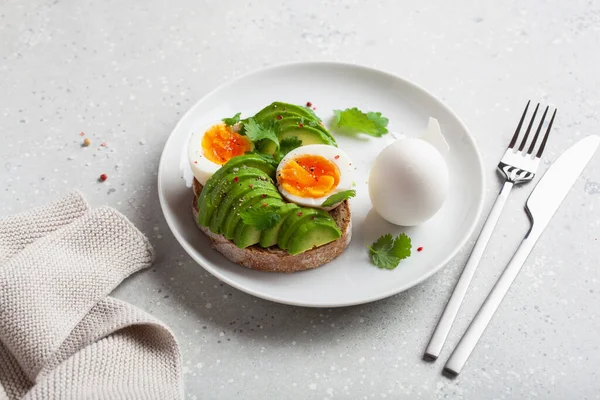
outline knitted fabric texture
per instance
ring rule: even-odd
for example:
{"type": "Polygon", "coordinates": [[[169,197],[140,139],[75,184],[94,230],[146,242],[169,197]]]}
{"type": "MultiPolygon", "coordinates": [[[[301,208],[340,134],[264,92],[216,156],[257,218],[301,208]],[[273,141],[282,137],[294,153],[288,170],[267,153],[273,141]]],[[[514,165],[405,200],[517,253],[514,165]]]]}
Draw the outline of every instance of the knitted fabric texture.
{"type": "Polygon", "coordinates": [[[128,275],[151,265],[154,255],[149,241],[123,216],[109,207],[90,210],[80,194],[75,191],[59,201],[23,214],[0,219],[0,399],[45,399],[49,398],[72,399],[179,399],[183,397],[179,349],[173,335],[160,321],[127,303],[107,296],[128,275]]]}

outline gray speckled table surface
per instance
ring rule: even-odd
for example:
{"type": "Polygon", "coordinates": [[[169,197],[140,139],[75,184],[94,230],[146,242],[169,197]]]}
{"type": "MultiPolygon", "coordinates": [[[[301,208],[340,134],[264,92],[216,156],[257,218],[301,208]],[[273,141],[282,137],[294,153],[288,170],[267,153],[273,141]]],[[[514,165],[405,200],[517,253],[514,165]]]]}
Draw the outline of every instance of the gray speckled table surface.
{"type": "Polygon", "coordinates": [[[159,156],[168,135],[182,114],[211,88],[243,73],[276,63],[312,60],[337,60],[375,66],[414,80],[444,100],[470,127],[484,158],[488,184],[485,206],[488,210],[500,184],[494,168],[526,99],[543,100],[559,106],[559,114],[546,158],[553,161],[567,145],[588,134],[599,133],[600,108],[600,4],[590,1],[455,1],[451,2],[345,1],[132,1],[4,0],[0,5],[0,215],[19,212],[55,199],[74,187],[82,191],[93,205],[111,205],[127,215],[151,240],[159,254],[154,267],[127,280],[115,294],[163,319],[175,332],[182,347],[186,393],[189,399],[238,398],[471,398],[600,398],[600,267],[600,154],[595,156],[541,238],[461,376],[451,381],[440,375],[441,366],[528,227],[522,205],[533,185],[520,188],[512,195],[440,361],[434,364],[421,361],[422,352],[457,278],[474,238],[445,268],[415,288],[377,303],[342,309],[306,309],[280,305],[257,299],[219,282],[188,258],[168,229],[158,204],[156,182],[159,156]],[[92,140],[92,145],[82,149],[80,131],[92,140]],[[104,172],[110,177],[104,184],[96,179],[104,172]]]}

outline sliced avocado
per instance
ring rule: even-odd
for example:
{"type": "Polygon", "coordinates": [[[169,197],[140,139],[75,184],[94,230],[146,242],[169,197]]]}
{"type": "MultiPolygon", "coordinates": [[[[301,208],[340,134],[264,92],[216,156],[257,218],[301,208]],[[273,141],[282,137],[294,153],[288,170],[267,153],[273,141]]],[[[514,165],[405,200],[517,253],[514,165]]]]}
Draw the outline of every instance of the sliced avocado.
{"type": "Polygon", "coordinates": [[[287,103],[279,102],[274,102],[260,111],[252,117],[258,122],[263,121],[267,121],[275,118],[280,115],[284,117],[284,114],[288,112],[297,114],[308,119],[313,120],[316,122],[320,122],[319,118],[314,112],[314,111],[306,107],[301,106],[287,103]]]}
{"type": "MultiPolygon", "coordinates": [[[[303,127],[295,126],[289,126],[279,132],[278,137],[280,141],[288,137],[296,137],[302,141],[302,146],[312,144],[324,144],[336,146],[338,145],[321,131],[315,128],[305,125],[303,127]]],[[[263,141],[259,147],[259,151],[266,154],[274,154],[277,149],[276,145],[271,141],[263,141]]]]}
{"type": "Polygon", "coordinates": [[[207,181],[198,199],[199,218],[198,219],[199,224],[203,226],[208,226],[210,218],[215,206],[208,201],[209,194],[212,190],[222,179],[225,175],[233,171],[237,168],[238,171],[247,168],[256,168],[266,173],[269,177],[274,178],[275,176],[276,167],[257,154],[245,154],[247,155],[237,156],[231,159],[213,174],[207,181]]]}
{"type": "Polygon", "coordinates": [[[241,248],[245,248],[250,246],[259,242],[261,234],[261,231],[257,229],[253,226],[245,225],[241,227],[236,227],[236,231],[233,240],[237,247],[241,248]]]}
{"type": "MultiPolygon", "coordinates": [[[[240,216],[240,219],[235,227],[233,241],[238,247],[243,248],[250,246],[259,242],[262,232],[251,225],[246,225],[240,216]]],[[[261,207],[264,203],[268,206],[274,206],[278,207],[286,205],[281,199],[272,198],[268,199],[258,199],[248,207],[261,207]]]]}
{"type": "Polygon", "coordinates": [[[275,176],[276,167],[259,155],[255,154],[244,154],[246,155],[237,156],[232,158],[213,174],[207,181],[201,196],[204,194],[207,189],[211,190],[214,185],[225,175],[230,172],[235,168],[241,169],[246,167],[250,167],[260,169],[273,179],[275,176]]]}
{"type": "Polygon", "coordinates": [[[280,221],[274,226],[263,231],[260,238],[259,244],[263,247],[268,247],[276,245],[279,233],[285,219],[292,213],[300,209],[297,205],[293,203],[287,203],[279,208],[278,212],[280,216],[280,221]]]}
{"type": "Polygon", "coordinates": [[[299,114],[295,112],[287,111],[279,111],[275,110],[274,112],[270,113],[263,114],[263,116],[258,118],[254,117],[257,122],[261,124],[279,123],[282,120],[288,118],[295,118],[302,119],[308,123],[311,122],[318,124],[318,120],[308,117],[303,114],[299,114]]]}
{"type": "Polygon", "coordinates": [[[317,219],[313,221],[311,220],[305,222],[295,230],[293,237],[290,240],[288,244],[288,252],[293,255],[299,254],[316,247],[318,247],[336,240],[341,237],[342,234],[338,227],[326,220],[317,219]]]}
{"type": "Polygon", "coordinates": [[[221,225],[221,233],[228,239],[233,239],[236,225],[241,218],[239,212],[241,210],[256,202],[273,198],[283,201],[281,195],[277,190],[275,186],[270,187],[272,188],[261,188],[255,189],[244,196],[243,196],[234,202],[228,214],[225,218],[221,225]]]}
{"type": "Polygon", "coordinates": [[[287,130],[292,127],[309,126],[307,127],[313,128],[322,132],[325,136],[329,138],[331,143],[337,146],[336,142],[334,138],[324,125],[320,123],[307,119],[303,117],[293,116],[287,116],[277,121],[280,130],[283,131],[287,130]]]}
{"type": "Polygon", "coordinates": [[[221,233],[223,229],[221,229],[223,222],[231,209],[232,204],[237,201],[242,197],[246,195],[251,191],[260,188],[273,188],[273,181],[265,174],[261,176],[244,179],[240,179],[230,187],[225,196],[220,202],[213,213],[209,224],[211,232],[221,233]]]}
{"type": "Polygon", "coordinates": [[[277,245],[282,249],[287,250],[287,245],[294,232],[300,225],[306,221],[314,222],[313,216],[315,220],[318,218],[331,219],[330,215],[326,211],[318,209],[302,207],[298,210],[290,214],[284,221],[278,235],[277,245]]]}
{"type": "Polygon", "coordinates": [[[198,200],[198,221],[201,226],[209,226],[210,221],[216,209],[220,203],[226,196],[231,186],[241,181],[252,178],[265,178],[272,182],[271,178],[264,172],[258,168],[248,167],[235,167],[228,170],[230,173],[223,175],[216,181],[209,186],[208,184],[214,176],[209,179],[198,200]]]}

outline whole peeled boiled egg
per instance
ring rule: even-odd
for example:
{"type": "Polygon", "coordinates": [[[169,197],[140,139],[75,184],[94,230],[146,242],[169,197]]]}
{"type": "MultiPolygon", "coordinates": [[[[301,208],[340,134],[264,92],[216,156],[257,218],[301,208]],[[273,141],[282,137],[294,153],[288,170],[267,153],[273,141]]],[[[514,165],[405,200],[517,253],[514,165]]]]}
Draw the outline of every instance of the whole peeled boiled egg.
{"type": "Polygon", "coordinates": [[[449,186],[449,174],[445,160],[440,151],[433,145],[423,139],[411,138],[404,138],[396,141],[384,149],[376,158],[371,169],[369,181],[369,194],[373,207],[382,218],[396,225],[411,226],[419,224],[432,217],[442,206],[446,198],[449,186]]]}
{"type": "Polygon", "coordinates": [[[198,131],[193,133],[188,144],[188,158],[193,173],[196,179],[204,186],[207,180],[224,164],[230,159],[236,156],[242,155],[253,149],[253,144],[248,137],[240,134],[231,127],[224,124],[217,124],[204,131],[198,131]]]}
{"type": "Polygon", "coordinates": [[[296,148],[288,153],[279,164],[276,175],[278,188],[281,194],[289,201],[304,206],[329,210],[338,206],[342,201],[327,207],[321,205],[333,194],[353,188],[353,180],[352,165],[348,156],[338,148],[330,145],[320,144],[313,144],[296,148]]]}

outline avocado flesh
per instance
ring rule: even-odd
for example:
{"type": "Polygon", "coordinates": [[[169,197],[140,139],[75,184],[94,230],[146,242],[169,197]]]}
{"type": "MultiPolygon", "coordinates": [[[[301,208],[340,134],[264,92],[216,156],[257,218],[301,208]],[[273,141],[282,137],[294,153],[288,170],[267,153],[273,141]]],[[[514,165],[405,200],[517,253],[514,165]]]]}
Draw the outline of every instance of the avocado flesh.
{"type": "MultiPolygon", "coordinates": [[[[245,224],[241,217],[240,218],[235,227],[233,240],[236,245],[241,248],[245,248],[259,242],[262,232],[253,226],[245,224]]],[[[264,203],[268,206],[282,207],[286,204],[283,200],[274,198],[266,199],[259,198],[247,207],[262,207],[264,203]]]]}
{"type": "MultiPolygon", "coordinates": [[[[265,178],[273,182],[262,170],[251,167],[239,167],[236,172],[234,167],[227,173],[219,178],[218,182],[214,182],[210,187],[206,186],[203,190],[198,200],[198,206],[199,210],[198,219],[199,224],[203,226],[208,227],[213,216],[220,203],[226,196],[232,186],[240,182],[250,178],[265,178]]],[[[209,180],[214,177],[214,175],[209,180]]]]}
{"type": "Polygon", "coordinates": [[[266,173],[269,177],[274,178],[275,176],[276,167],[271,164],[258,154],[246,154],[245,155],[237,156],[232,158],[213,174],[207,181],[202,193],[212,190],[212,187],[225,175],[230,172],[235,168],[241,169],[249,167],[259,169],[266,173]]]}
{"type": "Polygon", "coordinates": [[[280,115],[284,115],[286,113],[294,113],[300,116],[310,120],[314,120],[316,122],[320,122],[320,120],[313,111],[305,107],[297,105],[287,103],[279,102],[275,102],[267,106],[254,115],[254,120],[258,122],[273,119],[280,115]]]}
{"type": "Polygon", "coordinates": [[[301,208],[294,203],[287,203],[279,208],[278,212],[280,216],[280,221],[274,226],[263,231],[260,239],[259,243],[261,247],[270,247],[276,245],[279,234],[284,221],[291,213],[297,212],[301,208]]]}
{"type": "Polygon", "coordinates": [[[271,164],[259,155],[253,154],[245,154],[247,155],[237,156],[232,158],[212,175],[207,181],[198,199],[198,223],[202,226],[208,226],[211,215],[214,209],[214,205],[209,203],[207,200],[214,187],[221,181],[223,177],[237,168],[238,172],[248,168],[256,168],[266,173],[269,177],[274,178],[275,176],[276,167],[271,164]],[[210,211],[208,214],[206,211],[210,211]]]}
{"type": "MultiPolygon", "coordinates": [[[[280,132],[278,136],[279,141],[289,137],[296,137],[302,141],[302,146],[313,144],[317,144],[336,145],[325,135],[320,131],[309,126],[305,126],[301,128],[297,126],[290,126],[280,132]]],[[[265,154],[274,154],[277,149],[276,145],[271,141],[263,141],[259,147],[259,151],[265,154]]]]}
{"type": "Polygon", "coordinates": [[[316,218],[331,219],[331,216],[326,212],[320,209],[308,208],[303,207],[296,212],[291,214],[285,219],[278,236],[277,245],[282,249],[287,250],[287,245],[295,230],[305,221],[315,221],[311,218],[316,218]]]}
{"type": "Polygon", "coordinates": [[[293,255],[296,255],[339,239],[342,234],[338,227],[334,224],[332,224],[325,220],[306,221],[298,227],[288,244],[288,252],[293,255]]]}
{"type": "Polygon", "coordinates": [[[233,239],[235,232],[235,227],[241,218],[240,214],[240,210],[246,209],[248,206],[253,204],[262,200],[265,201],[268,199],[278,199],[283,202],[281,195],[273,185],[271,188],[261,188],[255,189],[247,195],[240,198],[233,203],[233,205],[221,226],[221,230],[224,236],[228,239],[233,239]]]}
{"type": "Polygon", "coordinates": [[[319,123],[312,120],[308,120],[304,117],[292,116],[286,116],[281,119],[276,121],[280,130],[283,131],[290,129],[290,128],[299,127],[300,125],[309,127],[319,131],[328,138],[331,144],[337,147],[337,144],[334,137],[331,134],[324,126],[319,123]]]}
{"type": "Polygon", "coordinates": [[[253,177],[246,177],[246,179],[240,179],[230,187],[225,196],[220,202],[213,213],[211,218],[209,227],[212,232],[217,233],[222,233],[222,224],[229,212],[233,203],[249,193],[254,189],[263,188],[273,188],[273,183],[269,177],[265,174],[263,176],[253,177]]]}
{"type": "Polygon", "coordinates": [[[250,246],[259,242],[261,234],[261,231],[257,229],[253,226],[247,225],[242,226],[244,227],[236,227],[236,232],[234,236],[233,240],[237,247],[241,248],[245,248],[250,246]]]}

